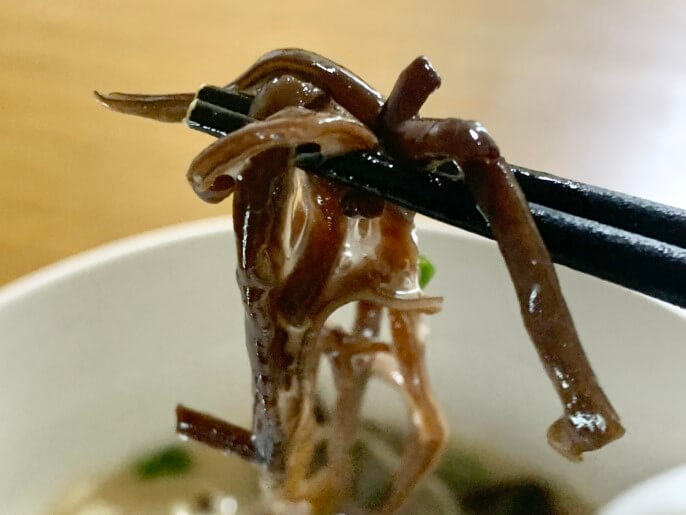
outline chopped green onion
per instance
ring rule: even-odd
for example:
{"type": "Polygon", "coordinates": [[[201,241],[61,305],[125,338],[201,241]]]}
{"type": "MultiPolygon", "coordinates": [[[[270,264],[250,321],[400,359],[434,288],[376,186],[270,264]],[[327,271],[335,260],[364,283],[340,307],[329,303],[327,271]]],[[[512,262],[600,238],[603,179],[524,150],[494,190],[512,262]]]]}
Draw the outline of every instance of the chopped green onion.
{"type": "Polygon", "coordinates": [[[418,261],[419,273],[419,285],[422,289],[426,287],[435,274],[435,268],[433,264],[423,255],[419,255],[418,261]]]}
{"type": "Polygon", "coordinates": [[[164,448],[141,458],[135,464],[135,470],[140,479],[147,480],[152,480],[162,477],[177,476],[186,474],[192,468],[192,461],[191,457],[186,450],[179,446],[173,445],[164,448]]]}

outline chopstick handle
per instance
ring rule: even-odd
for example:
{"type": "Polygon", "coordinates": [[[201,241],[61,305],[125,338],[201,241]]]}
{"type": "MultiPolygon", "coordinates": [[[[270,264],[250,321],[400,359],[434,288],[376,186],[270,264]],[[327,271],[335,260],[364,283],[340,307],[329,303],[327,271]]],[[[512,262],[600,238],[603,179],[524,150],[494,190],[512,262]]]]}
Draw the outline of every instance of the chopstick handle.
{"type": "Polygon", "coordinates": [[[532,203],[530,208],[543,239],[555,262],[563,265],[681,307],[686,309],[686,249],[675,246],[620,229],[532,203]]]}
{"type": "Polygon", "coordinates": [[[686,248],[686,210],[680,209],[633,196],[517,166],[511,165],[512,170],[528,200],[543,205],[568,213],[680,247],[686,248]]]}
{"type": "MultiPolygon", "coordinates": [[[[555,262],[670,303],[686,308],[686,249],[530,202],[531,212],[552,258],[555,262]]],[[[320,166],[306,167],[313,172],[335,181],[373,193],[402,206],[473,233],[492,238],[488,225],[479,212],[470,193],[462,180],[439,173],[418,173],[408,164],[392,161],[379,154],[353,153],[326,161],[320,166]]]]}

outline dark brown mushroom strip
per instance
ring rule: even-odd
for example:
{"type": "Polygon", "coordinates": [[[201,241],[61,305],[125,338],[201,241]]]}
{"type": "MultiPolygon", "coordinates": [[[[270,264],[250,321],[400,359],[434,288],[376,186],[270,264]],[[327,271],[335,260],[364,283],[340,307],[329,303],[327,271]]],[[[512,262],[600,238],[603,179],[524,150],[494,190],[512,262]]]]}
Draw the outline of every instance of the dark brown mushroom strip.
{"type": "Polygon", "coordinates": [[[434,71],[425,58],[418,58],[402,73],[382,112],[381,123],[387,124],[384,128],[384,142],[398,154],[411,159],[452,158],[462,167],[468,185],[488,222],[505,260],[515,287],[525,325],[549,376],[556,388],[562,402],[565,414],[551,426],[548,432],[549,443],[563,455],[573,460],[579,460],[583,452],[596,449],[622,436],[624,430],[615,411],[600,387],[579,341],[572,319],[562,295],[552,262],[529,211],[527,203],[513,175],[492,139],[479,123],[455,119],[411,119],[431,92],[429,88],[420,88],[417,84],[439,84],[434,71]]]}
{"type": "Polygon", "coordinates": [[[230,84],[229,86],[241,91],[245,91],[261,85],[267,81],[280,76],[289,75],[322,89],[328,93],[343,107],[362,123],[369,126],[373,125],[383,104],[383,97],[359,77],[344,67],[318,54],[300,49],[279,49],[265,54],[250,68],[230,84]]]}
{"type": "MultiPolygon", "coordinates": [[[[356,314],[352,332],[348,335],[340,331],[330,331],[321,335],[322,351],[326,352],[329,358],[334,378],[337,398],[328,424],[335,429],[335,437],[327,441],[327,455],[331,470],[336,471],[335,478],[338,497],[345,497],[341,492],[351,491],[355,484],[354,470],[352,462],[352,451],[357,439],[357,429],[360,417],[360,410],[364,392],[372,372],[372,366],[377,352],[390,352],[389,346],[384,343],[371,341],[378,337],[381,325],[382,309],[372,302],[360,301],[356,307],[356,314]],[[327,344],[332,337],[335,341],[334,345],[327,344]],[[355,355],[355,361],[351,358],[355,355]]],[[[332,474],[328,474],[323,480],[329,481],[332,474]]]]}
{"type": "Polygon", "coordinates": [[[353,335],[358,338],[372,339],[377,337],[380,330],[382,313],[380,307],[370,302],[362,301],[356,305],[356,314],[353,329],[353,335]]]}
{"type": "Polygon", "coordinates": [[[284,447],[286,437],[277,404],[279,392],[282,388],[288,368],[294,359],[286,351],[285,344],[287,335],[277,322],[278,313],[274,305],[273,292],[280,279],[278,270],[282,263],[282,256],[269,254],[268,249],[278,248],[276,244],[283,229],[283,221],[278,219],[286,201],[283,188],[287,187],[284,171],[288,165],[288,149],[275,148],[255,156],[234,196],[233,209],[234,228],[237,245],[238,264],[236,276],[246,314],[245,321],[246,344],[251,365],[254,395],[252,435],[257,452],[261,460],[272,473],[283,472],[284,464],[284,447]],[[259,231],[261,238],[252,237],[252,231],[259,231]]]}
{"type": "Polygon", "coordinates": [[[229,452],[249,461],[259,463],[259,457],[253,442],[251,433],[244,429],[204,413],[193,410],[182,405],[178,405],[176,410],[177,424],[177,432],[182,435],[224,452],[229,452]]]}
{"type": "Polygon", "coordinates": [[[407,499],[407,492],[411,491],[433,466],[444,447],[446,442],[446,426],[431,394],[423,358],[423,346],[417,337],[418,329],[418,318],[416,313],[389,310],[392,336],[399,371],[404,379],[403,384],[410,403],[416,415],[412,417],[412,423],[415,427],[413,441],[406,445],[401,468],[398,472],[392,487],[391,493],[385,508],[386,512],[393,512],[402,506],[407,499]]]}
{"type": "Polygon", "coordinates": [[[94,91],[95,98],[107,108],[117,112],[148,118],[159,121],[172,123],[181,122],[186,116],[188,108],[195,97],[194,93],[188,93],[153,95],[120,93],[116,92],[105,94],[94,91]]]}
{"type": "Polygon", "coordinates": [[[283,75],[272,78],[268,87],[262,87],[259,94],[252,102],[248,113],[251,117],[262,120],[275,114],[285,108],[300,107],[317,110],[318,107],[323,107],[328,101],[328,94],[319,88],[288,75],[283,75]]]}
{"type": "Polygon", "coordinates": [[[411,62],[400,74],[391,93],[383,106],[377,123],[382,127],[392,127],[399,123],[415,117],[424,103],[431,93],[440,87],[442,81],[426,57],[420,56],[411,62]]]}

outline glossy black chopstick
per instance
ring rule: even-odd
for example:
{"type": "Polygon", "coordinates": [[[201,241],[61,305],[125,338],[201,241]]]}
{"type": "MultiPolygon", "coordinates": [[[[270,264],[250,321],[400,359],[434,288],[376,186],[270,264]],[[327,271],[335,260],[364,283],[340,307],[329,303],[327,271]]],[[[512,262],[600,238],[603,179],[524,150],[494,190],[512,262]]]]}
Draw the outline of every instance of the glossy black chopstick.
{"type": "Polygon", "coordinates": [[[686,210],[680,209],[641,198],[513,165],[510,166],[528,200],[588,219],[593,220],[680,247],[686,248],[686,210]]]}
{"type": "Polygon", "coordinates": [[[255,96],[238,91],[210,85],[202,86],[196,95],[196,99],[239,113],[247,115],[253,100],[255,96]]]}
{"type": "MultiPolygon", "coordinates": [[[[686,249],[679,247],[682,241],[686,244],[686,212],[659,204],[518,167],[512,167],[529,201],[534,218],[555,262],[635,290],[686,308],[686,249]]],[[[307,170],[377,195],[431,217],[490,238],[490,232],[460,177],[456,173],[428,172],[412,164],[395,161],[380,153],[354,153],[321,163],[318,155],[300,156],[298,164],[307,170]]],[[[252,121],[247,114],[252,96],[209,86],[201,89],[188,118],[188,126],[218,136],[227,134],[252,121]]]]}
{"type": "MultiPolygon", "coordinates": [[[[528,200],[535,203],[587,219],[592,220],[680,247],[686,248],[686,211],[637,197],[578,182],[511,164],[512,170],[528,200]]],[[[197,93],[198,109],[193,115],[205,123],[205,132],[216,135],[212,127],[226,127],[226,134],[237,128],[236,123],[248,123],[249,119],[240,118],[226,122],[211,119],[214,111],[225,109],[224,113],[233,112],[234,117],[248,114],[253,97],[244,93],[214,86],[205,86],[197,93]]],[[[229,118],[233,115],[223,114],[229,118]]]]}
{"type": "Polygon", "coordinates": [[[221,107],[200,99],[196,99],[191,106],[190,111],[191,115],[186,120],[187,125],[192,128],[217,137],[221,137],[242,127],[254,120],[244,114],[221,107]]]}

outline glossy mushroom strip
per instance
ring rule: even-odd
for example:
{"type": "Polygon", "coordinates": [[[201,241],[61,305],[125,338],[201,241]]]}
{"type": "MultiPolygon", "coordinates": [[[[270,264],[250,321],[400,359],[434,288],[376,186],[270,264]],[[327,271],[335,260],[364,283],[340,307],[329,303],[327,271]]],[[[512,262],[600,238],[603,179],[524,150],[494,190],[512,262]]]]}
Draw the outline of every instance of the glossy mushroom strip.
{"type": "Polygon", "coordinates": [[[383,97],[364,81],[344,67],[318,54],[298,49],[279,49],[265,54],[250,68],[227,86],[242,91],[250,91],[272,79],[284,76],[292,76],[321,89],[330,95],[355,118],[369,126],[373,125],[383,104],[383,97]]]}
{"type": "Polygon", "coordinates": [[[94,95],[99,102],[113,111],[152,119],[157,121],[174,123],[183,121],[189,107],[195,96],[193,93],[188,93],[153,95],[119,93],[115,92],[104,95],[94,90],[94,95]]]}
{"type": "Polygon", "coordinates": [[[549,428],[548,437],[550,444],[563,455],[573,460],[579,460],[583,452],[596,449],[622,436],[624,432],[617,415],[598,383],[581,345],[570,314],[561,292],[552,262],[529,211],[527,203],[511,171],[491,137],[479,123],[455,119],[424,119],[416,117],[419,109],[428,96],[441,82],[426,58],[417,58],[400,76],[382,112],[385,137],[383,141],[398,154],[413,159],[452,158],[460,165],[468,185],[479,207],[486,218],[503,255],[514,284],[526,328],[553,383],[563,404],[564,415],[549,428]]]}

